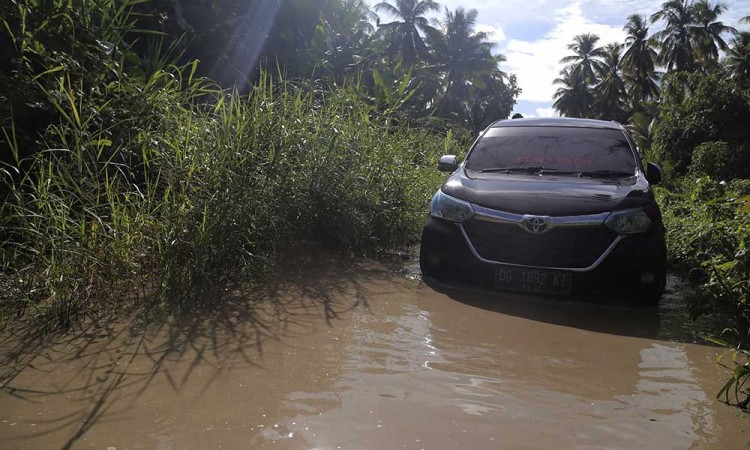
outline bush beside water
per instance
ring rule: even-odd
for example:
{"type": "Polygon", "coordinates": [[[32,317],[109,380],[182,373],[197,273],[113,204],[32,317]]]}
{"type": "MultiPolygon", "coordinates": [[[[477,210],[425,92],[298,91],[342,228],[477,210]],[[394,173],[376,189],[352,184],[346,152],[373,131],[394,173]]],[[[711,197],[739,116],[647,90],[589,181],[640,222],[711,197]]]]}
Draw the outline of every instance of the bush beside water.
{"type": "Polygon", "coordinates": [[[730,359],[722,355],[717,360],[731,370],[731,374],[716,396],[723,400],[747,409],[750,393],[745,386],[750,377],[749,353],[745,350],[750,344],[750,179],[736,179],[730,182],[719,181],[715,178],[705,176],[694,178],[685,176],[673,190],[657,189],[657,196],[663,211],[667,233],[670,263],[679,271],[686,275],[698,286],[689,303],[690,314],[694,319],[707,314],[714,316],[717,327],[706,339],[710,342],[732,349],[730,359]]]}
{"type": "Polygon", "coordinates": [[[48,96],[65,119],[49,127],[43,137],[45,150],[18,164],[25,168],[22,174],[10,167],[2,169],[7,198],[0,208],[1,263],[8,295],[0,305],[4,318],[28,310],[48,329],[60,328],[85,315],[113,312],[153,297],[179,304],[194,294],[231,278],[257,275],[279,254],[305,239],[334,248],[359,252],[409,245],[416,241],[429,199],[442,176],[433,168],[439,154],[459,151],[461,145],[449,134],[445,137],[395,121],[395,116],[383,116],[362,98],[356,85],[330,92],[317,90],[312,85],[275,81],[265,75],[247,96],[215,89],[198,80],[185,81],[187,68],[156,72],[145,85],[124,78],[99,90],[95,96],[77,89],[60,75],[59,89],[48,96]]]}
{"type": "Polygon", "coordinates": [[[709,177],[683,179],[679,188],[672,191],[658,189],[659,201],[663,209],[668,238],[670,263],[700,285],[698,295],[692,301],[692,315],[718,310],[725,313],[730,321],[723,326],[735,329],[735,337],[744,345],[748,345],[750,323],[750,232],[750,180],[735,180],[731,183],[721,182],[709,177]]]}

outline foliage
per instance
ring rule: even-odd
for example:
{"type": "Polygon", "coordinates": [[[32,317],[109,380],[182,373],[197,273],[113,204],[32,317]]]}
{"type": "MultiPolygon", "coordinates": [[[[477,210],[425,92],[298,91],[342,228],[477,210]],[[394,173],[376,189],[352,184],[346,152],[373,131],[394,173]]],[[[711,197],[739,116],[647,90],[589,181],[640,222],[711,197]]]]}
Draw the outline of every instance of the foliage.
{"type": "Polygon", "coordinates": [[[723,361],[726,354],[721,354],[716,358],[717,363],[722,365],[731,371],[731,375],[716,395],[716,399],[723,399],[725,403],[733,403],[745,410],[750,402],[750,389],[744,386],[750,379],[750,352],[741,348],[737,348],[724,339],[712,338],[708,337],[707,340],[712,343],[723,347],[730,348],[729,352],[731,356],[730,361],[731,365],[727,366],[723,361]]]}
{"type": "Polygon", "coordinates": [[[658,88],[656,80],[655,62],[657,58],[657,54],[648,35],[649,30],[645,16],[634,14],[629,17],[624,29],[627,33],[624,46],[625,50],[621,62],[625,80],[628,87],[628,94],[631,99],[633,109],[639,113],[644,103],[658,96],[658,88]]]}
{"type": "Polygon", "coordinates": [[[662,71],[668,75],[683,73],[716,74],[734,79],[740,86],[748,87],[747,55],[748,51],[746,32],[741,32],[721,21],[720,17],[728,10],[722,2],[713,4],[708,0],[667,0],[650,17],[650,23],[657,24],[658,30],[650,36],[647,18],[639,14],[630,14],[624,27],[626,34],[625,45],[611,44],[608,48],[596,47],[599,37],[590,33],[578,34],[568,48],[574,52],[559,61],[566,64],[554,83],[561,85],[555,95],[554,107],[563,115],[573,117],[586,117],[610,120],[627,121],[632,114],[645,112],[660,95],[659,81],[662,71]],[[727,37],[734,38],[727,44],[727,37]],[[722,52],[726,57],[720,60],[722,52]]]}
{"type": "MultiPolygon", "coordinates": [[[[515,79],[496,69],[503,57],[492,54],[483,34],[473,31],[474,11],[446,14],[445,30],[463,30],[457,36],[474,46],[454,46],[452,34],[437,34],[430,47],[419,43],[431,29],[423,15],[438,8],[434,1],[397,1],[403,23],[373,27],[373,14],[362,0],[203,1],[172,0],[16,0],[0,4],[0,47],[11,63],[0,69],[0,199],[0,319],[28,311],[48,329],[66,327],[78,318],[142,304],[146,297],[176,306],[229,277],[254,276],[302,240],[357,253],[413,243],[427,203],[441,176],[432,169],[439,152],[458,153],[471,137],[463,126],[480,127],[508,115],[519,91],[515,79]],[[464,106],[458,115],[434,109],[447,96],[464,106]],[[461,60],[460,77],[454,75],[458,53],[473,48],[472,58],[461,60]],[[405,57],[402,37],[407,30],[414,48],[411,57],[405,57]]],[[[394,12],[385,2],[379,9],[394,12]]]]}
{"type": "Polygon", "coordinates": [[[620,44],[614,43],[610,43],[604,49],[604,54],[599,68],[597,74],[599,82],[595,87],[598,94],[594,105],[594,110],[600,119],[624,122],[627,117],[626,108],[626,87],[622,76],[620,44]]]}
{"type": "Polygon", "coordinates": [[[439,10],[439,4],[433,0],[395,0],[395,6],[386,1],[379,2],[375,5],[375,9],[380,12],[385,12],[398,19],[391,22],[379,25],[384,29],[392,32],[386,35],[388,50],[389,62],[397,57],[407,65],[414,65],[419,59],[424,60],[429,53],[423,37],[420,31],[426,33],[434,29],[425,16],[429,12],[439,10]]]}
{"type": "Polygon", "coordinates": [[[140,60],[130,49],[132,40],[147,33],[136,28],[131,9],[139,0],[120,1],[102,0],[75,3],[63,0],[38,1],[37,0],[5,2],[0,7],[0,50],[7,64],[0,70],[0,128],[11,129],[11,116],[14,120],[15,138],[21,145],[15,148],[20,154],[13,154],[0,134],[0,163],[10,163],[29,155],[38,142],[38,134],[61,117],[60,111],[47,101],[47,93],[57,89],[58,80],[45,74],[66,72],[73,75],[83,90],[92,91],[111,82],[124,70],[139,71],[140,60]]]}
{"type": "Polygon", "coordinates": [[[649,156],[647,155],[643,154],[651,148],[652,138],[652,118],[649,114],[642,112],[635,112],[630,118],[629,122],[626,126],[630,134],[633,138],[637,147],[643,156],[649,156]]]}
{"type": "MultiPolygon", "coordinates": [[[[686,274],[698,285],[697,294],[691,298],[690,310],[693,317],[711,313],[722,325],[710,339],[734,348],[730,376],[717,396],[745,408],[749,400],[746,384],[749,375],[746,350],[750,344],[750,260],[748,253],[750,238],[750,153],[747,144],[750,134],[745,125],[750,118],[750,104],[747,93],[738,79],[728,80],[721,74],[675,73],[667,75],[662,86],[661,101],[653,110],[653,123],[648,127],[651,137],[650,149],[646,138],[642,140],[649,158],[660,162],[669,170],[668,183],[673,190],[662,189],[658,191],[667,230],[670,263],[679,271],[686,274]]],[[[645,117],[637,116],[631,129],[644,131],[645,117]]]]}
{"type": "Polygon", "coordinates": [[[352,88],[324,95],[309,87],[264,77],[248,96],[227,94],[196,79],[182,86],[183,72],[157,72],[145,86],[127,76],[101,89],[98,97],[85,97],[69,74],[50,74],[61,79],[58,91],[48,93],[48,101],[61,109],[64,120],[51,126],[43,137],[47,148],[31,157],[24,177],[18,182],[3,178],[10,193],[1,210],[3,237],[1,269],[22,286],[22,295],[2,305],[6,312],[29,309],[50,327],[63,326],[81,314],[121,308],[124,297],[142,301],[144,292],[178,304],[194,293],[221,282],[230,275],[250,276],[298,241],[311,240],[336,248],[360,251],[410,244],[416,238],[426,204],[440,176],[433,168],[439,152],[458,143],[403,125],[394,127],[352,88]],[[206,103],[193,104],[199,94],[206,103]]]}
{"type": "MultiPolygon", "coordinates": [[[[633,109],[637,111],[628,126],[648,159],[662,164],[667,170],[667,184],[671,190],[660,188],[657,193],[666,224],[670,264],[698,284],[697,294],[691,298],[690,310],[694,317],[709,313],[718,317],[722,326],[709,341],[732,348],[731,376],[717,395],[727,401],[732,397],[741,408],[747,406],[748,392],[745,386],[749,374],[746,349],[750,344],[750,263],[747,250],[750,239],[750,171],[749,132],[746,125],[750,119],[750,98],[747,91],[745,33],[738,33],[728,46],[723,37],[734,35],[737,31],[717,20],[726,7],[701,0],[693,2],[676,0],[664,3],[661,10],[652,15],[652,21],[664,20],[665,28],[653,36],[651,46],[660,50],[656,61],[667,67],[659,91],[660,102],[644,103],[634,85],[631,91],[634,95],[633,109]],[[719,49],[726,52],[722,67],[719,63],[719,49]]],[[[636,83],[631,74],[625,79],[629,83],[636,83]]],[[[641,32],[641,43],[648,42],[641,32]]],[[[634,32],[631,41],[636,42],[634,32]]]]}
{"type": "Polygon", "coordinates": [[[343,2],[328,15],[321,14],[311,46],[311,51],[315,66],[316,77],[325,77],[333,80],[337,83],[358,72],[362,72],[367,61],[374,57],[376,51],[373,47],[374,39],[374,27],[369,20],[373,14],[369,10],[364,0],[348,0],[343,2]]]}
{"type": "Polygon", "coordinates": [[[568,117],[581,118],[587,118],[592,116],[592,110],[596,99],[590,87],[583,78],[576,76],[572,68],[568,67],[561,71],[561,77],[554,80],[554,83],[562,85],[556,91],[554,95],[555,101],[552,106],[562,114],[568,117]]]}
{"type": "Polygon", "coordinates": [[[561,78],[555,79],[553,83],[563,85],[554,93],[555,102],[553,106],[562,114],[572,117],[578,117],[587,118],[595,116],[594,106],[599,101],[593,92],[593,86],[598,83],[597,75],[609,71],[602,60],[605,56],[606,52],[604,48],[596,47],[599,37],[589,32],[576,36],[568,48],[573,54],[563,57],[559,62],[568,64],[560,72],[561,78]]]}
{"type": "Polygon", "coordinates": [[[723,141],[716,142],[708,142],[697,145],[693,152],[691,164],[689,170],[691,174],[699,175],[706,175],[723,180],[728,180],[746,178],[750,178],[750,145],[744,144],[730,145],[723,141]]]}
{"type": "MultiPolygon", "coordinates": [[[[0,326],[26,312],[46,330],[63,328],[82,318],[158,302],[177,307],[226,279],[256,276],[303,240],[356,253],[413,243],[425,208],[440,175],[431,168],[439,153],[460,153],[473,134],[509,114],[520,91],[515,77],[498,69],[505,57],[495,54],[486,34],[476,30],[476,10],[445,10],[442,20],[428,20],[440,7],[434,0],[387,0],[374,7],[394,20],[385,23],[361,0],[12,0],[0,3],[0,52],[7,62],[0,69],[0,326]]],[[[658,31],[650,36],[647,17],[633,14],[627,19],[625,44],[598,46],[599,36],[585,32],[575,37],[557,83],[554,106],[562,115],[623,121],[646,158],[666,167],[668,189],[657,190],[667,226],[671,264],[701,284],[691,312],[722,311],[727,328],[735,331],[741,358],[719,396],[745,394],[750,324],[750,179],[750,129],[750,33],[737,31],[720,20],[726,6],[704,0],[668,0],[650,18],[658,31]]]]}
{"type": "Polygon", "coordinates": [[[726,69],[726,76],[736,81],[744,88],[750,88],[750,32],[744,31],[735,36],[727,50],[724,60],[724,65],[726,69]]]}
{"type": "MultiPolygon", "coordinates": [[[[348,30],[354,39],[366,12],[361,3],[350,0],[216,0],[209,2],[201,0],[149,0],[138,4],[135,9],[142,27],[160,31],[171,41],[179,41],[182,52],[177,64],[185,64],[196,59],[201,61],[196,74],[210,78],[224,87],[236,87],[244,91],[259,75],[259,67],[279,68],[289,77],[309,78],[313,73],[318,56],[312,49],[319,25],[328,26],[332,33],[339,33],[346,27],[355,26],[348,30]],[[352,14],[360,15],[355,19],[346,16],[352,14]]],[[[140,54],[149,55],[149,50],[143,42],[136,51],[140,54]]],[[[342,55],[330,54],[331,58],[346,63],[342,55]]]]}
{"type": "Polygon", "coordinates": [[[709,0],[696,0],[691,6],[693,11],[695,23],[693,27],[693,33],[695,36],[693,46],[696,52],[698,59],[704,70],[710,70],[718,67],[719,57],[719,51],[726,51],[728,47],[723,36],[736,34],[738,32],[734,27],[728,26],[719,20],[719,16],[723,14],[727,9],[726,5],[718,2],[712,5],[709,0]]]}
{"type": "MultiPolygon", "coordinates": [[[[123,73],[144,83],[157,72],[170,66],[184,66],[199,60],[189,71],[195,78],[206,76],[221,87],[246,92],[257,80],[264,66],[270,74],[288,79],[318,80],[320,89],[334,90],[355,80],[363,94],[388,110],[396,106],[403,117],[416,120],[434,116],[446,120],[445,126],[467,126],[477,130],[491,122],[508,116],[520,91],[514,79],[498,70],[503,55],[493,55],[483,33],[472,30],[477,11],[446,11],[445,29],[463,30],[465,41],[475,45],[471,58],[462,58],[462,53],[473,48],[454,44],[453,33],[427,43],[425,32],[435,32],[425,15],[438,9],[436,1],[402,1],[377,4],[379,10],[396,16],[396,22],[382,23],[363,0],[219,0],[208,4],[200,0],[82,0],[76,3],[63,0],[16,0],[1,4],[0,51],[10,56],[10,65],[0,68],[0,128],[15,128],[20,160],[42,147],[39,137],[49,124],[58,122],[61,113],[48,102],[46,92],[56,91],[57,78],[39,75],[62,71],[68,73],[87,90],[97,90],[104,84],[117,82],[123,73]]],[[[0,162],[15,163],[7,143],[0,134],[0,162]]]]}
{"type": "Polygon", "coordinates": [[[582,79],[586,84],[593,84],[596,80],[596,73],[602,71],[603,65],[601,59],[605,54],[605,50],[600,47],[595,47],[600,37],[590,33],[585,33],[574,37],[573,43],[569,44],[568,47],[574,54],[561,58],[560,63],[570,63],[571,76],[582,79]]]}
{"type": "Polygon", "coordinates": [[[718,75],[691,73],[676,73],[666,77],[662,91],[662,102],[654,125],[651,155],[653,159],[664,162],[673,167],[677,175],[686,173],[691,163],[695,147],[704,142],[725,141],[734,147],[750,140],[750,130],[746,125],[750,120],[750,101],[746,92],[740,89],[737,84],[723,79],[718,75]]]}
{"type": "Polygon", "coordinates": [[[750,230],[750,180],[735,180],[731,182],[720,182],[708,177],[684,178],[679,189],[672,192],[662,189],[658,190],[658,199],[663,209],[670,255],[670,263],[685,273],[691,273],[694,280],[700,283],[699,295],[694,298],[692,308],[695,315],[711,311],[723,311],[729,319],[725,327],[737,330],[742,347],[748,345],[750,322],[750,230]]]}
{"type": "Polygon", "coordinates": [[[428,40],[433,51],[430,59],[432,63],[429,70],[437,73],[445,89],[436,96],[436,115],[448,118],[478,133],[499,117],[508,117],[515,98],[520,92],[514,78],[510,78],[498,68],[498,64],[504,61],[503,55],[493,56],[487,33],[475,31],[477,16],[476,10],[465,11],[462,7],[452,11],[447,10],[443,21],[439,26],[428,31],[428,40]]]}
{"type": "Polygon", "coordinates": [[[656,33],[654,37],[660,42],[660,49],[657,60],[666,67],[668,71],[683,71],[696,69],[697,57],[693,43],[695,36],[696,13],[691,3],[683,0],[668,0],[662,4],[662,8],[651,15],[651,23],[664,21],[666,25],[664,29],[656,33]]]}

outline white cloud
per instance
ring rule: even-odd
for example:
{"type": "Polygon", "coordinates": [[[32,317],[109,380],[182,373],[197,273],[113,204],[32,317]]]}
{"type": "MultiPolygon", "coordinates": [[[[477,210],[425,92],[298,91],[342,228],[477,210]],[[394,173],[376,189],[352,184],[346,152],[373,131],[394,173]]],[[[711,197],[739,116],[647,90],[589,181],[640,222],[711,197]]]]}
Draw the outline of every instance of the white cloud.
{"type": "Polygon", "coordinates": [[[551,107],[547,108],[538,108],[534,111],[536,112],[535,116],[544,118],[551,117],[559,117],[558,111],[551,107]]]}
{"type": "Polygon", "coordinates": [[[621,26],[615,26],[593,23],[583,15],[580,2],[576,2],[566,7],[558,10],[554,14],[556,23],[552,30],[539,40],[533,41],[509,40],[501,51],[507,58],[504,69],[517,75],[522,92],[518,99],[541,102],[551,102],[555,89],[553,82],[563,65],[559,63],[560,59],[571,52],[566,48],[576,35],[586,32],[595,34],[600,37],[599,45],[604,45],[611,42],[623,42],[625,34],[621,26]]]}
{"type": "Polygon", "coordinates": [[[514,110],[514,113],[520,112],[524,118],[541,118],[560,117],[558,112],[552,107],[545,108],[539,107],[534,110],[534,113],[525,112],[518,110],[514,110]]]}
{"type": "Polygon", "coordinates": [[[488,34],[488,40],[497,43],[501,42],[506,40],[506,36],[502,27],[498,25],[480,24],[474,29],[478,32],[484,32],[488,34]]]}

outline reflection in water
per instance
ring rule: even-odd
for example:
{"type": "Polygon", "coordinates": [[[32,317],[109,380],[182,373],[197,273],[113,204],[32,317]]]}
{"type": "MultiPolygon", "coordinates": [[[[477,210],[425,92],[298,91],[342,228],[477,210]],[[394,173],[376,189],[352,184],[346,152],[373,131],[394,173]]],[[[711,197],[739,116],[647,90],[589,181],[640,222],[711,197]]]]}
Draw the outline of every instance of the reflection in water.
{"type": "Polygon", "coordinates": [[[483,448],[744,448],[745,421],[738,412],[713,400],[722,376],[713,360],[716,349],[673,339],[680,334],[669,317],[670,308],[642,310],[525,297],[520,295],[457,290],[441,292],[383,266],[344,262],[286,276],[259,299],[255,290],[235,289],[226,310],[164,320],[142,329],[119,325],[106,333],[82,336],[30,352],[5,352],[0,399],[0,440],[5,448],[155,448],[159,449],[264,448],[300,449],[483,448]]]}

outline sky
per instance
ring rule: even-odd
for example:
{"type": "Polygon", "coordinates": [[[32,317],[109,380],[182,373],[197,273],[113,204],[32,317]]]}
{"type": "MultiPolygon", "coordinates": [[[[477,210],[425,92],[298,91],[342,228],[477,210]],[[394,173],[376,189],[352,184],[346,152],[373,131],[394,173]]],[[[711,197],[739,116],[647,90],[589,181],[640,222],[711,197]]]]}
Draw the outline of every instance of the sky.
{"type": "MultiPolygon", "coordinates": [[[[455,9],[459,7],[478,10],[477,30],[490,33],[490,41],[496,44],[495,51],[506,56],[507,60],[500,69],[515,74],[522,90],[514,110],[528,117],[545,117],[557,115],[552,106],[555,87],[553,82],[562,67],[559,60],[571,52],[566,48],[575,35],[588,32],[596,34],[600,37],[599,45],[615,42],[623,43],[625,36],[623,28],[630,14],[637,13],[648,16],[657,11],[664,0],[523,0],[519,1],[499,0],[437,0],[443,8],[455,9]]],[[[729,8],[720,18],[725,24],[746,30],[750,28],[750,24],[738,25],[739,18],[750,15],[750,0],[721,0],[729,8]]],[[[652,30],[660,28],[658,23],[651,26],[652,30]]],[[[380,0],[369,0],[372,5],[380,0]]]]}

